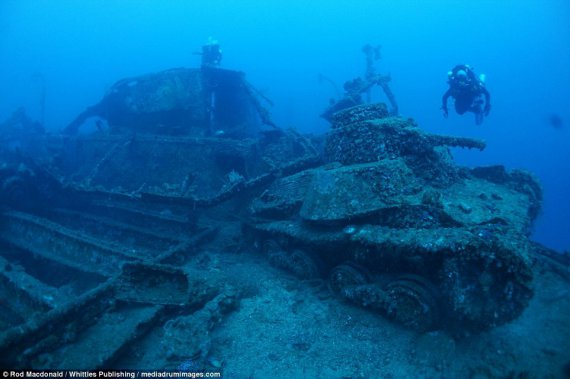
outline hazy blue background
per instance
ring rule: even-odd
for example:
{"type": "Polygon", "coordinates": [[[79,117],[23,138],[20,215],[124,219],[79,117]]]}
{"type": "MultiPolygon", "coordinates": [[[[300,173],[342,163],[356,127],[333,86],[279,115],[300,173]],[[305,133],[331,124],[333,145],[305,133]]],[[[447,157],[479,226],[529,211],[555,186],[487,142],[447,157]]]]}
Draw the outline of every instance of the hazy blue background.
{"type": "Polygon", "coordinates": [[[250,81],[274,101],[273,116],[280,126],[293,126],[303,131],[324,132],[328,125],[317,116],[335,93],[331,86],[318,80],[319,74],[324,74],[341,86],[344,81],[364,73],[364,61],[361,47],[366,43],[381,44],[383,57],[376,68],[383,73],[391,73],[393,90],[397,97],[402,115],[415,118],[423,128],[440,133],[473,136],[487,140],[488,148],[483,152],[455,152],[459,162],[470,165],[501,163],[533,171],[541,180],[545,190],[544,210],[536,227],[535,239],[559,250],[570,250],[570,130],[570,4],[569,0],[469,1],[357,1],[315,1],[299,0],[279,1],[229,0],[199,1],[160,1],[0,0],[0,121],[23,105],[34,118],[40,119],[40,75],[45,79],[47,99],[45,121],[49,130],[60,130],[87,106],[96,102],[117,79],[180,66],[194,67],[199,65],[199,56],[193,55],[210,36],[219,40],[224,50],[223,67],[245,71],[250,81]],[[490,116],[482,126],[476,126],[471,115],[460,117],[451,112],[449,119],[443,119],[439,110],[441,96],[446,88],[446,73],[454,64],[467,62],[486,75],[493,106],[490,116]],[[547,121],[551,113],[559,114],[565,121],[563,128],[555,129],[547,121]]]}

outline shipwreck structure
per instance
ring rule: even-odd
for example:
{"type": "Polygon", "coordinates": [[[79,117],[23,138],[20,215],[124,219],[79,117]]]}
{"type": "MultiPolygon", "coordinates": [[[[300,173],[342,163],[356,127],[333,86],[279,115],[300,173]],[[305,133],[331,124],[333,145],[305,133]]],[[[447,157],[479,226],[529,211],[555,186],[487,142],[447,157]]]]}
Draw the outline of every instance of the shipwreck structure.
{"type": "Polygon", "coordinates": [[[205,66],[199,69],[179,68],[132,78],[123,79],[115,83],[99,103],[89,107],[75,118],[64,130],[65,134],[76,135],[86,120],[93,117],[97,117],[106,120],[114,133],[124,133],[123,128],[140,133],[146,133],[166,135],[192,135],[203,136],[221,132],[242,138],[252,136],[259,130],[260,123],[273,125],[268,112],[262,105],[255,89],[245,80],[245,76],[242,72],[223,69],[217,67],[205,66]]]}
{"type": "MultiPolygon", "coordinates": [[[[241,289],[233,287],[223,278],[195,267],[186,267],[206,245],[221,249],[235,249],[240,243],[240,212],[230,211],[244,203],[243,197],[260,190],[277,178],[320,164],[321,156],[308,138],[293,131],[276,129],[242,73],[211,67],[199,69],[177,69],[119,81],[100,102],[88,108],[67,126],[62,135],[39,133],[9,133],[6,144],[0,146],[0,226],[0,290],[5,301],[0,304],[0,363],[3,367],[68,368],[127,367],[133,364],[175,368],[189,358],[198,364],[195,369],[208,367],[209,332],[223,316],[238,305],[241,289]],[[141,338],[158,338],[161,348],[147,352],[143,360],[129,347],[141,342],[141,338]],[[81,130],[88,118],[105,119],[104,126],[89,134],[81,130]],[[188,351],[188,340],[195,341],[195,351],[188,351]]],[[[6,125],[15,125],[17,120],[13,118],[6,125]]]]}
{"type": "MultiPolygon", "coordinates": [[[[208,259],[199,256],[204,251],[262,251],[271,263],[305,279],[326,281],[333,292],[345,300],[380,313],[419,331],[442,329],[478,331],[506,323],[520,315],[532,297],[532,257],[547,251],[528,241],[529,230],[541,207],[541,186],[529,173],[497,166],[471,169],[456,166],[449,152],[449,146],[484,149],[483,141],[424,133],[412,120],[391,115],[384,104],[359,105],[331,114],[332,126],[321,149],[322,140],[270,126],[270,117],[241,73],[213,67],[198,69],[176,69],[119,81],[100,102],[86,109],[59,134],[10,135],[10,144],[0,147],[0,293],[0,365],[16,368],[84,368],[141,366],[175,368],[190,357],[199,370],[216,363],[209,360],[209,331],[238,305],[243,290],[215,270],[205,270],[208,259]],[[81,126],[91,117],[103,118],[107,123],[92,133],[81,133],[81,126]]],[[[548,258],[553,266],[565,264],[548,258]]]]}

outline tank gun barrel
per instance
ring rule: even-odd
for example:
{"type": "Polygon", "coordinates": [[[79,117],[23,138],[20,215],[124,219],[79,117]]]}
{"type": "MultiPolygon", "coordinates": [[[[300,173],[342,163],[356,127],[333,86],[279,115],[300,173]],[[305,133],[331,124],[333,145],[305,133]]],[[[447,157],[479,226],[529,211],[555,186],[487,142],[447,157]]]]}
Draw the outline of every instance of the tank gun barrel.
{"type": "Polygon", "coordinates": [[[429,143],[433,146],[444,146],[466,148],[470,149],[473,148],[479,149],[481,151],[486,148],[486,142],[482,140],[466,137],[459,137],[443,135],[428,135],[429,143]]]}

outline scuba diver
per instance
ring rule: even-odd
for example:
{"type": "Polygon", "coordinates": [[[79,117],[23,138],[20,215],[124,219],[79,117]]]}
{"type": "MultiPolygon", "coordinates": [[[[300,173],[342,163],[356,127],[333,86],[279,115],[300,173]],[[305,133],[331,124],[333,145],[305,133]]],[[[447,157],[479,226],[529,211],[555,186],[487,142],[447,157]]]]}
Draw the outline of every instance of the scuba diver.
{"type": "Polygon", "coordinates": [[[222,50],[219,43],[217,41],[210,38],[207,44],[202,46],[202,63],[201,63],[203,67],[216,67],[220,65],[222,58],[222,50]]]}
{"type": "Polygon", "coordinates": [[[453,70],[448,72],[448,80],[449,88],[443,96],[442,101],[442,107],[444,118],[448,117],[447,101],[450,96],[454,98],[455,102],[455,110],[460,116],[466,112],[473,112],[475,116],[476,125],[482,124],[484,117],[488,116],[491,108],[490,101],[490,95],[485,87],[484,80],[484,74],[477,78],[472,68],[469,65],[461,64],[454,67],[453,70]]]}
{"type": "MultiPolygon", "coordinates": [[[[364,78],[358,77],[344,83],[344,96],[337,101],[332,98],[327,108],[321,115],[324,119],[331,121],[333,114],[347,108],[363,104],[365,103],[361,95],[366,94],[366,103],[371,102],[371,91],[377,84],[383,91],[391,105],[390,115],[398,115],[398,106],[395,97],[388,84],[391,79],[389,75],[382,75],[377,73],[373,63],[381,58],[380,50],[381,46],[373,46],[368,44],[361,48],[366,57],[366,72],[364,78]]],[[[332,81],[320,74],[320,80],[325,80],[335,85],[332,81]]]]}

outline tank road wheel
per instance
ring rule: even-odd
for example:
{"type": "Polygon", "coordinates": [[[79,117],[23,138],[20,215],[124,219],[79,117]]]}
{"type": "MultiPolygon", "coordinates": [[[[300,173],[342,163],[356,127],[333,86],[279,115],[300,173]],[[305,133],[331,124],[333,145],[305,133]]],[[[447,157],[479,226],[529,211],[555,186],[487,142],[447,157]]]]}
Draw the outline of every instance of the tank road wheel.
{"type": "Polygon", "coordinates": [[[370,282],[370,277],[367,271],[363,268],[353,263],[348,262],[333,268],[330,273],[328,282],[330,290],[336,295],[341,296],[343,289],[349,286],[357,286],[366,284],[370,282]]]}
{"type": "Polygon", "coordinates": [[[295,250],[290,254],[289,259],[291,267],[291,270],[295,276],[301,279],[318,279],[321,275],[321,266],[315,257],[308,253],[300,250],[295,250]]]}
{"type": "Polygon", "coordinates": [[[264,244],[264,249],[268,255],[269,263],[274,266],[285,270],[291,273],[299,279],[318,279],[321,275],[321,265],[319,261],[309,253],[299,250],[294,250],[291,252],[283,250],[275,241],[269,241],[264,244]]]}
{"type": "Polygon", "coordinates": [[[437,328],[440,318],[441,313],[439,303],[439,297],[434,286],[424,278],[413,275],[404,275],[386,285],[384,289],[387,295],[386,312],[388,317],[406,326],[419,331],[428,331],[437,328]]]}

